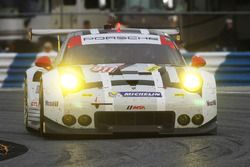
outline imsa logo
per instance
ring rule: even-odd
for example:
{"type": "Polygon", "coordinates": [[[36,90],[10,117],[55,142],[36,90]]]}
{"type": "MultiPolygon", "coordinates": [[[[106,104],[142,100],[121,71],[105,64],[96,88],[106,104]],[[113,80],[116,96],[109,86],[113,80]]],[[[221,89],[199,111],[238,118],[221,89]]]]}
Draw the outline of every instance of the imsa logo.
{"type": "Polygon", "coordinates": [[[127,108],[127,110],[145,110],[145,106],[140,105],[136,106],[132,105],[129,105],[127,108]]]}

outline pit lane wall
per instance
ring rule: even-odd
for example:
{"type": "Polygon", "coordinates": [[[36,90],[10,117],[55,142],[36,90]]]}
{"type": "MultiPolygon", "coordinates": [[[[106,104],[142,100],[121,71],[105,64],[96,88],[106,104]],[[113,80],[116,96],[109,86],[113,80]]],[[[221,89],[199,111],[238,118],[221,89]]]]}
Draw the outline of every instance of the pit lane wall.
{"type": "MultiPolygon", "coordinates": [[[[198,55],[204,57],[207,62],[207,66],[203,69],[215,74],[216,81],[218,85],[250,85],[250,52],[197,52],[193,53],[189,52],[187,53],[182,53],[189,64],[193,55],[198,55]]],[[[23,82],[25,70],[32,66],[37,57],[37,53],[0,53],[0,88],[19,88],[23,87],[23,82]]]]}

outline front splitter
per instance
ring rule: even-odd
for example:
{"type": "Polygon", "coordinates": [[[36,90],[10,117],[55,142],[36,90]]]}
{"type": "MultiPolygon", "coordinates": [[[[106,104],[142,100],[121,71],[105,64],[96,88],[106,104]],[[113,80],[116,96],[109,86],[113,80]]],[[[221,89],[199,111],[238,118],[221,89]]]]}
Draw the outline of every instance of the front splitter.
{"type": "Polygon", "coordinates": [[[215,117],[210,121],[202,126],[198,128],[184,128],[164,129],[159,129],[147,126],[141,127],[130,127],[132,126],[126,127],[118,127],[107,129],[76,129],[65,127],[45,117],[44,116],[44,121],[45,125],[44,130],[45,128],[45,134],[54,135],[110,135],[122,133],[124,134],[127,133],[152,133],[160,135],[199,135],[204,134],[215,133],[217,129],[217,117],[215,117]]]}

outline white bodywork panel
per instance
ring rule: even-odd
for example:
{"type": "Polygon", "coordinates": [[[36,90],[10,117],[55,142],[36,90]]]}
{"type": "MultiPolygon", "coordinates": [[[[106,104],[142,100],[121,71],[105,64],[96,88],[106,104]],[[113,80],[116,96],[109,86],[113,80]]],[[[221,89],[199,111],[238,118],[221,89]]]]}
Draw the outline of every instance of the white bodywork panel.
{"type": "MultiPolygon", "coordinates": [[[[81,68],[87,82],[96,82],[101,81],[103,84],[103,88],[94,88],[82,90],[76,93],[63,96],[61,87],[57,85],[60,80],[58,70],[53,70],[43,76],[43,80],[44,102],[58,102],[58,106],[49,106],[44,103],[44,116],[63,126],[65,126],[62,121],[62,117],[66,114],[72,114],[77,118],[81,115],[89,115],[94,120],[94,113],[97,111],[116,111],[133,112],[133,110],[128,110],[127,106],[144,106],[144,108],[136,111],[174,111],[176,115],[175,128],[195,128],[199,127],[191,122],[186,126],[182,126],[177,123],[178,116],[185,113],[191,117],[196,114],[202,114],[204,117],[204,124],[205,124],[217,115],[216,87],[215,83],[214,76],[207,72],[200,70],[199,71],[203,79],[202,97],[199,93],[191,93],[181,88],[175,88],[171,87],[164,89],[161,77],[158,71],[154,71],[151,75],[125,74],[121,75],[110,75],[107,73],[91,71],[91,65],[83,65],[81,68]],[[112,80],[134,80],[134,78],[153,81],[156,84],[152,86],[144,85],[138,85],[134,87],[129,85],[112,86],[112,80]],[[118,93],[121,92],[160,92],[162,97],[125,97],[118,93]],[[113,105],[100,105],[98,109],[90,103],[110,103],[113,105]],[[208,107],[207,102],[216,100],[214,105],[208,107]],[[117,92],[116,96],[110,96],[110,92],[117,92]]],[[[144,69],[154,64],[134,64],[123,69],[120,71],[134,71],[132,70],[148,72],[144,69]]],[[[88,126],[83,127],[77,123],[69,128],[83,129],[94,128],[94,121],[88,126]]],[[[166,68],[170,76],[173,72],[177,73],[174,67],[166,66],[166,68]]],[[[180,81],[178,75],[174,75],[174,81],[180,81]]]]}
{"type": "Polygon", "coordinates": [[[40,82],[35,82],[34,83],[33,78],[36,72],[41,71],[39,72],[45,73],[48,71],[40,67],[35,66],[30,68],[26,71],[27,90],[27,102],[28,106],[27,106],[29,118],[28,116],[28,126],[35,129],[39,129],[40,127],[40,111],[39,96],[40,82]]]}

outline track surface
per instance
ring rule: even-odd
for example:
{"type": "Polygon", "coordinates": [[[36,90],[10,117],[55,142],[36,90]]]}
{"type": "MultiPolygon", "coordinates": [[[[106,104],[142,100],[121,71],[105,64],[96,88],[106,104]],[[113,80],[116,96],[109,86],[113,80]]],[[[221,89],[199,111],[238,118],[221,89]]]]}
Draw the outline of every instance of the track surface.
{"type": "Polygon", "coordinates": [[[247,167],[250,166],[250,95],[235,94],[230,94],[218,95],[218,117],[219,127],[217,136],[199,136],[154,138],[150,137],[144,138],[99,139],[93,140],[89,139],[83,140],[56,140],[46,139],[29,133],[24,129],[23,122],[23,95],[20,91],[0,92],[0,140],[6,140],[25,145],[29,148],[28,152],[18,157],[0,162],[0,167],[9,166],[26,166],[58,166],[62,167],[70,166],[74,167],[79,166],[89,167],[102,166],[114,167],[121,166],[150,166],[155,167],[164,166],[193,167],[200,166],[204,167],[225,166],[225,167],[232,166],[243,166],[247,167]]]}

